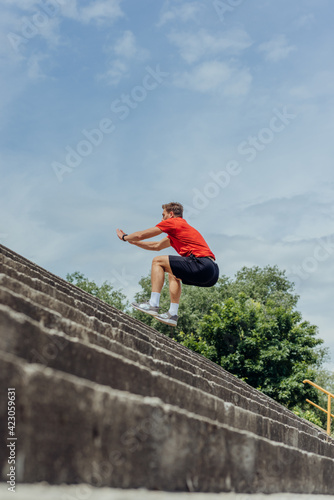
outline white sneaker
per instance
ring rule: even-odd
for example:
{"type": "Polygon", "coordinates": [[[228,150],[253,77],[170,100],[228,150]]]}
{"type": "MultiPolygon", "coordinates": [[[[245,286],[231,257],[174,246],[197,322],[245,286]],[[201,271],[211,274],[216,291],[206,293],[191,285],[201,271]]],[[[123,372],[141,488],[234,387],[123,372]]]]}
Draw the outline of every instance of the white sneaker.
{"type": "Polygon", "coordinates": [[[177,315],[172,315],[168,312],[162,314],[158,314],[155,318],[161,322],[174,327],[177,325],[178,317],[177,315]]]}
{"type": "Polygon", "coordinates": [[[132,303],[131,306],[140,311],[148,314],[153,316],[157,316],[159,312],[159,307],[152,307],[148,300],[147,302],[139,303],[132,303]]]}

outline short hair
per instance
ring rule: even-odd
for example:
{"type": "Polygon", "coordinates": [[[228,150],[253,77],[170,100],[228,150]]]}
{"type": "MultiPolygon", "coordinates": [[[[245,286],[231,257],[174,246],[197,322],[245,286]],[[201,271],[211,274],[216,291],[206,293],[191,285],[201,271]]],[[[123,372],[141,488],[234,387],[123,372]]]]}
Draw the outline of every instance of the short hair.
{"type": "Polygon", "coordinates": [[[163,203],[162,208],[166,210],[168,213],[173,212],[176,218],[177,217],[183,217],[183,208],[182,204],[175,202],[169,202],[171,203],[164,204],[163,203]]]}

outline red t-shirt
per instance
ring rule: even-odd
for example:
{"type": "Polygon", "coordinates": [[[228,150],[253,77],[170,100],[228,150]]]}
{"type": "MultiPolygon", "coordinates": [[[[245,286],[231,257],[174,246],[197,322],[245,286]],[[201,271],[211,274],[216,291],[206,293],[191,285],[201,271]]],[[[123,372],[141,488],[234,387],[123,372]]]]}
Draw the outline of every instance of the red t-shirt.
{"type": "Polygon", "coordinates": [[[192,254],[197,257],[211,257],[215,260],[215,257],[204,239],[200,233],[186,222],[187,221],[180,217],[165,219],[155,226],[167,234],[172,247],[182,256],[188,256],[192,254]]]}

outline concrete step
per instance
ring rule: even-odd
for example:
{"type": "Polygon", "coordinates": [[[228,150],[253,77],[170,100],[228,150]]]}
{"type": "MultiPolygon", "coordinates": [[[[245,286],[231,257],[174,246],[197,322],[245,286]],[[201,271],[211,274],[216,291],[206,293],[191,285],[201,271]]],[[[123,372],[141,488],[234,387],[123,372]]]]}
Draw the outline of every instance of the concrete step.
{"type": "MultiPolygon", "coordinates": [[[[330,495],[296,494],[290,493],[265,494],[261,493],[250,494],[244,493],[215,493],[173,492],[151,491],[144,489],[136,489],[126,490],[103,487],[94,487],[86,484],[66,485],[59,485],[53,486],[41,483],[35,484],[19,484],[16,489],[19,493],[19,500],[86,500],[90,499],[97,500],[332,500],[334,497],[330,495]]],[[[0,485],[0,496],[2,500],[12,500],[12,492],[7,492],[7,484],[0,485]]]]}
{"type": "MultiPolygon", "coordinates": [[[[230,402],[247,410],[282,423],[290,428],[294,428],[320,438],[323,442],[327,439],[326,434],[320,431],[303,420],[296,417],[289,411],[278,411],[282,408],[274,402],[257,391],[250,398],[249,391],[245,392],[239,387],[237,378],[233,377],[233,385],[229,380],[225,380],[226,372],[222,370],[219,377],[214,377],[211,373],[207,373],[199,375],[188,370],[183,360],[176,367],[165,361],[172,358],[175,363],[177,359],[174,352],[179,344],[175,346],[174,351],[168,352],[164,349],[160,349],[153,354],[158,355],[164,352],[164,359],[154,358],[145,355],[123,346],[120,342],[115,342],[108,339],[106,343],[101,341],[107,337],[97,334],[83,326],[89,324],[89,320],[86,315],[69,306],[62,303],[58,304],[56,299],[45,294],[29,288],[25,285],[6,276],[0,274],[0,301],[15,311],[24,313],[29,317],[50,329],[55,329],[69,336],[73,336],[94,342],[102,347],[112,350],[117,346],[117,353],[150,369],[197,388],[220,399],[230,402]],[[10,289],[16,290],[30,296],[35,302],[21,296],[10,289]],[[63,317],[80,319],[80,325],[63,317]],[[59,312],[53,313],[54,308],[59,312]],[[49,307],[42,307],[44,304],[49,307]]],[[[61,343],[53,337],[53,341],[38,342],[32,352],[34,356],[31,360],[44,359],[44,362],[50,364],[56,352],[60,350],[61,343]]],[[[102,324],[99,330],[105,332],[106,325],[102,324]]],[[[98,324],[94,318],[94,328],[98,324]]],[[[301,434],[298,439],[303,439],[301,434]]]]}
{"type": "Polygon", "coordinates": [[[181,378],[176,379],[156,370],[103,348],[66,335],[62,332],[49,329],[19,313],[15,313],[6,306],[0,305],[0,350],[22,358],[31,363],[38,362],[56,370],[71,374],[116,389],[144,396],[157,397],[166,403],[214,420],[224,423],[238,429],[245,429],[257,435],[320,455],[333,456],[324,433],[322,436],[311,436],[305,432],[292,420],[292,426],[264,416],[265,407],[255,413],[233,405],[210,393],[188,384],[181,378]],[[40,355],[39,351],[46,352],[50,346],[54,346],[48,359],[40,355]]]}
{"type": "MultiPolygon", "coordinates": [[[[158,398],[143,397],[119,391],[37,364],[30,364],[10,354],[0,352],[0,372],[2,383],[0,387],[0,416],[4,417],[7,412],[7,387],[15,387],[16,393],[17,427],[17,482],[84,483],[121,488],[146,488],[150,490],[214,492],[234,491],[251,493],[260,492],[266,493],[289,492],[320,494],[334,494],[333,459],[309,453],[259,437],[247,431],[241,431],[161,402],[158,398]]],[[[7,450],[3,446],[0,450],[0,462],[2,471],[7,460],[7,450]]],[[[0,418],[0,435],[7,435],[6,418],[0,418]]]]}

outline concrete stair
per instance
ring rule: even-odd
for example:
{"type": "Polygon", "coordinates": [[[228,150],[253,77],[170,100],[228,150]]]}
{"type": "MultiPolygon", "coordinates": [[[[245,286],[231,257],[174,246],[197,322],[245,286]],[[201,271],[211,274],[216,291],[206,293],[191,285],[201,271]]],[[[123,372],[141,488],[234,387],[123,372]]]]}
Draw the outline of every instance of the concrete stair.
{"type": "MultiPolygon", "coordinates": [[[[17,465],[17,480],[21,482],[82,483],[119,488],[142,488],[175,491],[219,492],[223,491],[276,493],[282,492],[334,494],[334,442],[325,433],[211,362],[145,325],[88,294],[0,245],[0,418],[0,435],[7,436],[7,387],[16,387],[17,465]]],[[[8,450],[2,446],[0,453],[2,480],[6,481],[8,450]]]]}

